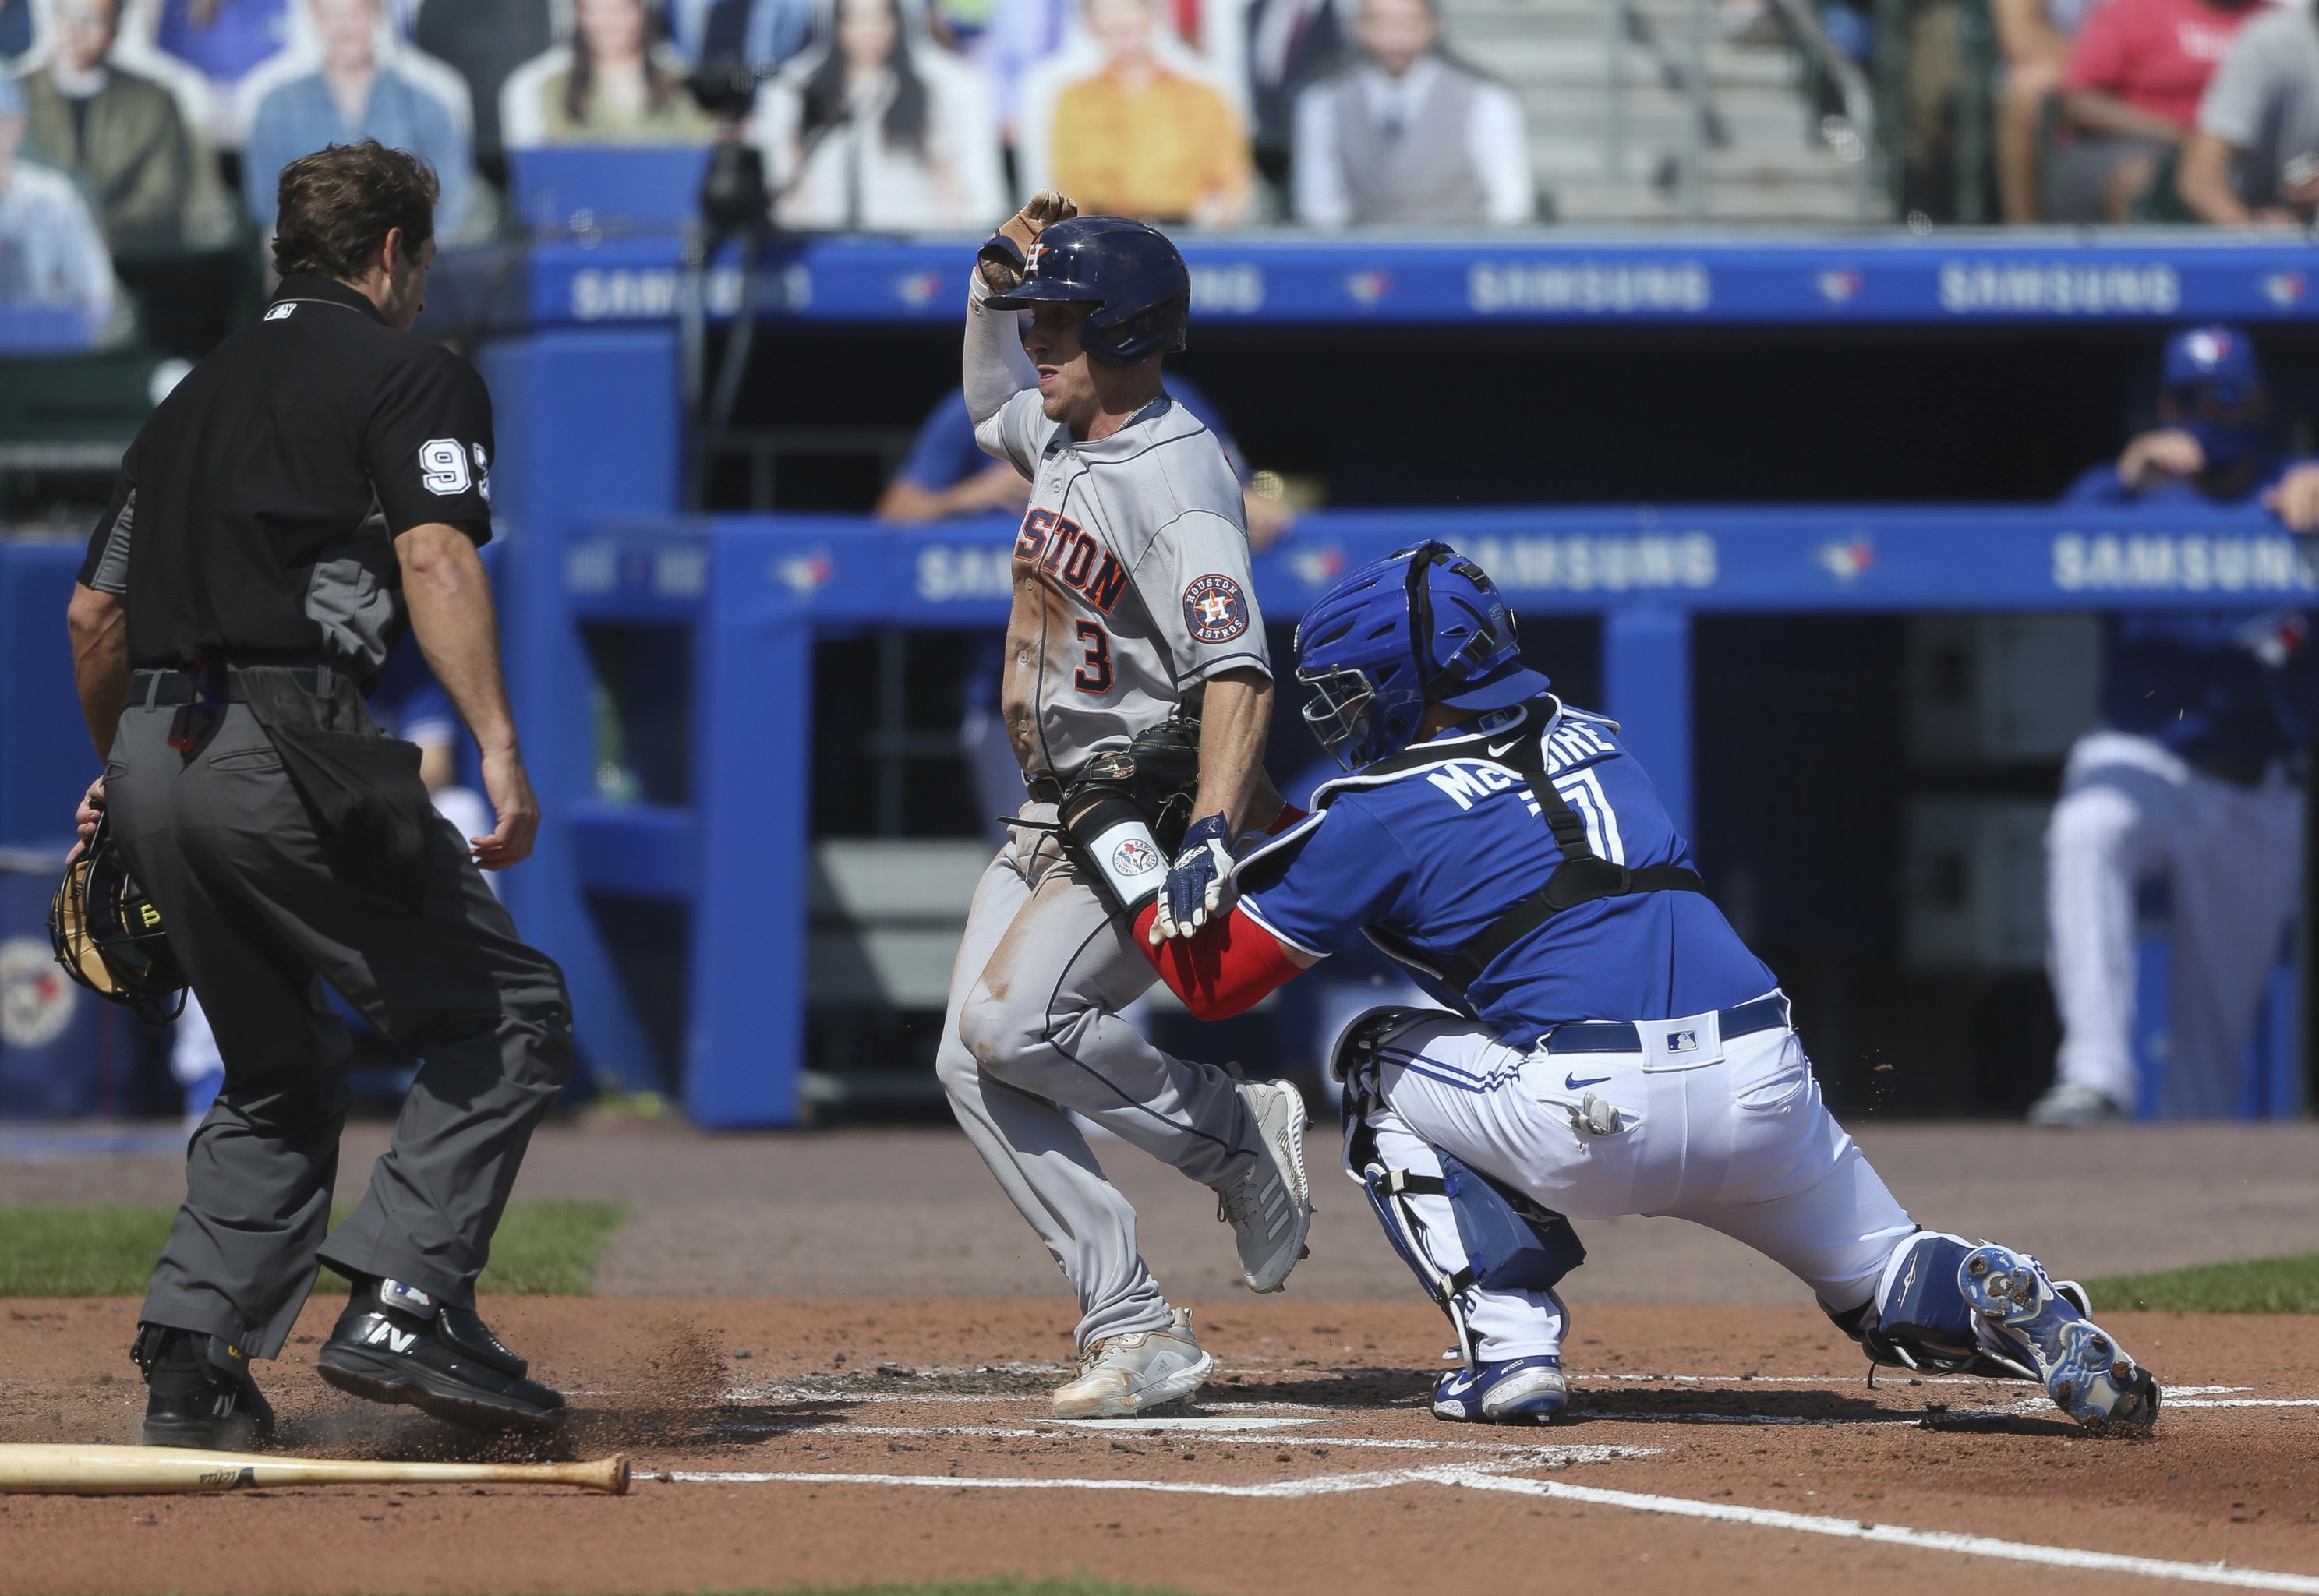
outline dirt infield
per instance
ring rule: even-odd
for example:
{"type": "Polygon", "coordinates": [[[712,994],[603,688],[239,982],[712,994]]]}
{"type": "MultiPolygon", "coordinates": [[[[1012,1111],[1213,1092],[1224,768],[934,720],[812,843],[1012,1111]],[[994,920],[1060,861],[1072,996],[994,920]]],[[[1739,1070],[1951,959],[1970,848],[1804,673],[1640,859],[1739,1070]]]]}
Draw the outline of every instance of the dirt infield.
{"type": "MultiPolygon", "coordinates": [[[[1947,1595],[1959,1582],[2063,1576],[2077,1589],[2151,1591],[2179,1581],[2319,1591],[2319,1320],[2115,1315],[2114,1328],[2171,1388],[2158,1435],[2140,1443],[2086,1438],[2025,1385],[1881,1377],[1872,1392],[1854,1352],[1809,1309],[1592,1305],[1570,1352],[1580,1392],[1568,1421],[1540,1432],[1434,1422],[1421,1402],[1445,1337],[1425,1305],[1240,1298],[1195,1309],[1221,1371],[1201,1403],[1119,1424],[1057,1424],[1043,1402],[1069,1349],[1062,1305],[1015,1298],[507,1300],[493,1314],[546,1377],[577,1393],[569,1430],[546,1446],[477,1444],[412,1412],[366,1408],[320,1385],[309,1360],[335,1303],[311,1307],[286,1358],[265,1370],[288,1450],[330,1455],[570,1456],[624,1449],[647,1474],[624,1500],[494,1490],[278,1490],[218,1498],[0,1500],[0,1591],[649,1591],[1007,1573],[1075,1574],[1269,1596],[1358,1591],[1841,1589],[1947,1595]]],[[[15,1302],[0,1322],[0,1440],[133,1440],[143,1393],[125,1358],[133,1302],[15,1302]]]]}

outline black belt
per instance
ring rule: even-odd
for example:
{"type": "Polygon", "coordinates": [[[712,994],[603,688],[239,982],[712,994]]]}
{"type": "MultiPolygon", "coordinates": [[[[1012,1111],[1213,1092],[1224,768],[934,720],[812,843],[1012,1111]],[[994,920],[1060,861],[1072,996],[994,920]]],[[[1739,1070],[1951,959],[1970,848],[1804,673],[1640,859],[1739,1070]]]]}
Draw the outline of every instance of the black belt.
{"type": "MultiPolygon", "coordinates": [[[[1638,1053],[1645,1051],[1640,1026],[1668,1022],[1626,1022],[1586,1021],[1564,1023],[1554,1028],[1545,1039],[1545,1050],[1550,1053],[1638,1053]]],[[[1718,1012],[1719,1033],[1725,1041],[1790,1024],[1790,1007],[1783,995],[1775,994],[1718,1012]]]]}
{"type": "MultiPolygon", "coordinates": [[[[140,669],[131,673],[130,698],[131,707],[158,708],[180,706],[195,702],[200,696],[197,679],[192,672],[173,669],[140,669]]],[[[297,686],[319,698],[328,691],[321,679],[329,667],[307,665],[284,667],[297,686]]],[[[236,667],[228,667],[225,702],[246,703],[246,695],[236,667]]]]}
{"type": "Polygon", "coordinates": [[[1063,783],[1051,774],[1042,773],[1026,773],[1024,780],[1032,802],[1045,804],[1060,804],[1063,796],[1063,783]]]}

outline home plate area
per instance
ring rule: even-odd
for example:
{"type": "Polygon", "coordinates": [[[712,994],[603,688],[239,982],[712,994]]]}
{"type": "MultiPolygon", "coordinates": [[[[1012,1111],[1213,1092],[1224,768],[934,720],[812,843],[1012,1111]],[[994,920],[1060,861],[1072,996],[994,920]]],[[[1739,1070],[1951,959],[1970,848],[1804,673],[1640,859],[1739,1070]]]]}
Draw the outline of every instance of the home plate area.
{"type": "MultiPolygon", "coordinates": [[[[1365,1591],[1849,1589],[1951,1596],[1959,1581],[2067,1581],[2070,1590],[2141,1591],[2186,1583],[2319,1593],[2319,1332],[2297,1317],[2115,1314],[2114,1330],[2169,1383],[2158,1431],[2143,1440],[2089,1437],[2026,1384],[1878,1375],[1811,1309],[1586,1303],[1568,1353],[1575,1397],[1549,1429],[1450,1425],[1428,1411],[1446,1327],[1425,1303],[1217,1301],[1194,1310],[1218,1372],[1198,1399],[1123,1420],[1055,1420],[1047,1393],[1069,1374],[1069,1310],[1023,1299],[526,1299],[505,1303],[502,1330],[573,1397],[573,1420],[557,1437],[478,1443],[405,1410],[371,1410],[319,1386],[296,1343],[272,1372],[284,1450],[331,1455],[631,1457],[637,1483],[625,1499],[502,1491],[278,1491],[233,1498],[97,1501],[14,1497],[0,1507],[12,1553],[0,1589],[135,1590],[149,1573],[177,1589],[618,1591],[826,1586],[982,1576],[1096,1576],[1137,1586],[1274,1595],[1365,1591]]],[[[0,1425],[15,1440],[61,1406],[92,1438],[129,1438],[135,1409],[75,1330],[111,1304],[84,1304],[62,1325],[0,1324],[23,1401],[0,1425]]]]}
{"type": "Polygon", "coordinates": [[[1443,1338],[1438,1316],[1377,1304],[1218,1304],[1198,1319],[1220,1373],[1200,1398],[1124,1420],[1055,1420],[1044,1397],[1069,1371],[1061,1362],[965,1365],[895,1359],[729,1388],[719,1425],[750,1456],[657,1469],[641,1491],[807,1498],[814,1522],[860,1513],[939,1538],[1014,1526],[1016,1571],[1088,1570],[1200,1589],[1331,1587],[1384,1573],[1415,1589],[1446,1589],[1492,1569],[1518,1582],[1524,1567],[1620,1583],[1691,1587],[1711,1559],[1724,1583],[1790,1585],[1872,1571],[1887,1586],[1931,1589],[1959,1578],[2028,1578],[2038,1566],[2093,1588],[2150,1589],[2153,1581],[2319,1592],[2319,1479],[2308,1460],[2319,1434],[2319,1378],[2289,1346],[2313,1339],[2300,1321],[2117,1316],[2155,1367],[2206,1376],[2172,1382],[2160,1432],[2145,1441],[2089,1437],[2028,1384],[1881,1373],[1872,1388],[1854,1349],[1808,1311],[1612,1305],[1588,1310],[1570,1354],[1576,1394],[1566,1416],[1549,1429],[1466,1426],[1432,1420],[1424,1400],[1443,1338]]]}

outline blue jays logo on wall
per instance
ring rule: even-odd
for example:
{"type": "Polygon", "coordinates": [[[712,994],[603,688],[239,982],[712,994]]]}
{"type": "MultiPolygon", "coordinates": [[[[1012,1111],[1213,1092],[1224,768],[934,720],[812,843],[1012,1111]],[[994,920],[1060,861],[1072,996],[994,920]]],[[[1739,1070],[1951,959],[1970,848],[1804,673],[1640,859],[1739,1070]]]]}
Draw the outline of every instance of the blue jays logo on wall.
{"type": "Polygon", "coordinates": [[[1196,641],[1216,645],[1236,638],[1247,629],[1249,612],[1247,602],[1238,583],[1227,575],[1211,573],[1196,578],[1184,591],[1184,609],[1187,627],[1196,641]]]}

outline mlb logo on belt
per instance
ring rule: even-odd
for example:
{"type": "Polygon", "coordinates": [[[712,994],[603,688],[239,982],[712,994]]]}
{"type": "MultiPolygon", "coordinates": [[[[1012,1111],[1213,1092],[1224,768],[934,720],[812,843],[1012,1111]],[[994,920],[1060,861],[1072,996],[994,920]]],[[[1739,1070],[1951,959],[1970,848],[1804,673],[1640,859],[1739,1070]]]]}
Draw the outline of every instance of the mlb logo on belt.
{"type": "Polygon", "coordinates": [[[1695,1030],[1683,1030],[1666,1032],[1666,1050],[1671,1052],[1685,1052],[1697,1050],[1698,1045],[1695,1030]]]}
{"type": "Polygon", "coordinates": [[[1186,627],[1196,641],[1212,644],[1226,642],[1241,636],[1247,629],[1249,612],[1247,602],[1237,582],[1223,574],[1207,574],[1196,578],[1186,588],[1183,600],[1186,627]]]}

